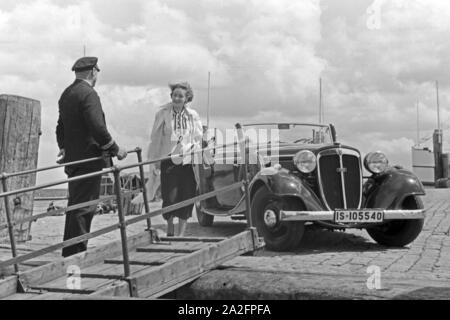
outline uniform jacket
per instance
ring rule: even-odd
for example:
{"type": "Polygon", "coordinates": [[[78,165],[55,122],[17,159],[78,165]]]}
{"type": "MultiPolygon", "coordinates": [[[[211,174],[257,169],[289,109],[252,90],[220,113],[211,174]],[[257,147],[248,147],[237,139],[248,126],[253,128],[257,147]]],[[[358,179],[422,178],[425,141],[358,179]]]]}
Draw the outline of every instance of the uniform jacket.
{"type": "MultiPolygon", "coordinates": [[[[78,79],[64,91],[59,101],[59,117],[56,130],[57,141],[60,149],[65,149],[65,155],[64,162],[71,162],[101,156],[104,151],[114,155],[118,151],[118,147],[108,132],[100,99],[96,91],[84,80],[78,79]]],[[[95,170],[99,170],[112,164],[111,158],[81,165],[77,165],[95,170]]]]}

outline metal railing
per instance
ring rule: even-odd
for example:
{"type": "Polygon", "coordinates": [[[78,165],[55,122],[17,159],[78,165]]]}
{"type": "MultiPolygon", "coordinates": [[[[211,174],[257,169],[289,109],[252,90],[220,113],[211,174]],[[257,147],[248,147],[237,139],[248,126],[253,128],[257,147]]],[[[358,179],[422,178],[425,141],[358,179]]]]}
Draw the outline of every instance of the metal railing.
{"type": "MultiPolygon", "coordinates": [[[[0,178],[4,190],[0,195],[4,200],[7,223],[0,226],[0,230],[7,228],[9,235],[11,247],[12,259],[0,262],[0,269],[13,265],[16,275],[19,271],[19,264],[29,260],[55,251],[114,231],[119,229],[122,247],[124,274],[124,279],[130,279],[130,268],[129,251],[127,241],[127,226],[146,220],[149,233],[151,230],[151,218],[182,208],[213,197],[219,194],[238,189],[244,187],[246,202],[246,214],[249,228],[253,228],[251,216],[249,185],[249,158],[246,152],[244,167],[244,179],[219,190],[215,190],[158,210],[151,212],[148,201],[144,171],[144,166],[171,159],[174,155],[158,159],[142,161],[142,148],[137,148],[128,153],[137,153],[138,163],[129,165],[119,166],[75,177],[12,191],[7,191],[7,180],[12,177],[36,173],[68,166],[86,163],[102,159],[102,157],[95,158],[42,168],[14,173],[3,173],[0,178]],[[111,172],[114,176],[114,195],[107,198],[116,198],[118,212],[118,223],[113,225],[34,251],[18,257],[14,233],[14,229],[16,225],[40,219],[56,213],[66,213],[81,208],[97,204],[106,199],[104,198],[74,205],[64,208],[30,216],[19,221],[14,221],[11,212],[9,197],[20,194],[63,184],[103,175],[111,172]],[[137,192],[142,192],[144,204],[145,214],[126,220],[123,205],[123,194],[120,184],[120,173],[124,170],[130,169],[139,167],[142,189],[137,192]]],[[[241,150],[248,150],[248,140],[239,140],[241,150]]],[[[205,148],[190,154],[201,153],[213,148],[205,148]]],[[[180,153],[174,157],[183,157],[180,153]]]]}

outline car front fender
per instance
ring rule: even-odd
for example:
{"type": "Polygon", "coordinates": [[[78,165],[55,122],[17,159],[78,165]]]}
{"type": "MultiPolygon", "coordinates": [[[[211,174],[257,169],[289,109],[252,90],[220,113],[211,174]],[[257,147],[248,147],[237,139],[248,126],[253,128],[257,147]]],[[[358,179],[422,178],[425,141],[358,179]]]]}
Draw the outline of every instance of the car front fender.
{"type": "Polygon", "coordinates": [[[320,211],[324,209],[323,205],[316,195],[306,183],[296,176],[289,173],[289,171],[284,169],[278,170],[271,168],[265,168],[258,173],[253,179],[250,186],[251,199],[260,187],[265,186],[274,194],[280,197],[290,197],[300,199],[305,206],[305,210],[316,211],[320,211]]]}
{"type": "Polygon", "coordinates": [[[371,177],[364,185],[364,196],[365,200],[364,207],[367,208],[394,209],[402,209],[402,204],[407,197],[414,196],[425,195],[425,191],[423,186],[419,179],[412,172],[402,169],[393,168],[381,175],[371,177]]]}

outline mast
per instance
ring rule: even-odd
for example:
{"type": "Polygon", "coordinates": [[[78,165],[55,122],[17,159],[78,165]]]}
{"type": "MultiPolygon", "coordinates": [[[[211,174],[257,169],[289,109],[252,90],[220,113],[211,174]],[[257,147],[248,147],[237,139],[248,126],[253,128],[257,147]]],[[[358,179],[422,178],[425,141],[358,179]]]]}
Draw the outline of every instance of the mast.
{"type": "Polygon", "coordinates": [[[321,124],[323,120],[322,107],[322,78],[320,78],[319,81],[319,123],[321,124]]]}
{"type": "Polygon", "coordinates": [[[419,111],[419,101],[416,102],[417,116],[417,146],[420,146],[421,142],[420,144],[420,128],[419,111]]]}
{"type": "Polygon", "coordinates": [[[439,142],[443,143],[442,142],[442,134],[441,129],[440,114],[440,110],[439,93],[439,84],[437,80],[436,83],[436,90],[437,108],[437,121],[439,137],[439,142]]]}
{"type": "Polygon", "coordinates": [[[211,79],[211,72],[208,72],[208,86],[207,103],[207,127],[209,130],[210,122],[210,97],[211,79]]]}

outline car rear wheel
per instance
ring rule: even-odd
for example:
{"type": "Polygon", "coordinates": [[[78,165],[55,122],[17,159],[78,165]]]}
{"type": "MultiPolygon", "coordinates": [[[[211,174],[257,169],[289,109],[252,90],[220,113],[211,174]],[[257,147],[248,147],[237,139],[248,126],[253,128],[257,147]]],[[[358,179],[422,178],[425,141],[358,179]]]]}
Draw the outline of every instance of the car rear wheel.
{"type": "MultiPolygon", "coordinates": [[[[423,219],[418,219],[414,220],[397,220],[391,221],[379,226],[367,229],[368,234],[379,244],[391,247],[402,247],[409,244],[415,240],[423,229],[424,221],[423,219]]],[[[402,209],[414,210],[423,208],[423,204],[421,198],[410,197],[403,203],[402,209]]]]}
{"type": "Polygon", "coordinates": [[[206,227],[211,227],[213,224],[214,220],[214,216],[206,213],[201,209],[201,206],[199,202],[198,201],[195,205],[196,209],[196,214],[198,222],[201,226],[206,227]]]}
{"type": "Polygon", "coordinates": [[[304,223],[300,222],[281,222],[279,219],[281,210],[298,209],[298,204],[283,198],[277,196],[273,194],[265,187],[261,187],[255,194],[252,200],[251,209],[252,220],[258,232],[264,239],[267,249],[277,251],[286,251],[294,248],[298,246],[304,234],[304,223]]]}

